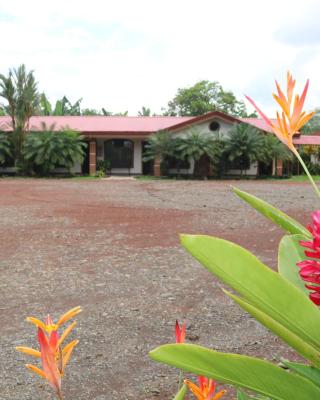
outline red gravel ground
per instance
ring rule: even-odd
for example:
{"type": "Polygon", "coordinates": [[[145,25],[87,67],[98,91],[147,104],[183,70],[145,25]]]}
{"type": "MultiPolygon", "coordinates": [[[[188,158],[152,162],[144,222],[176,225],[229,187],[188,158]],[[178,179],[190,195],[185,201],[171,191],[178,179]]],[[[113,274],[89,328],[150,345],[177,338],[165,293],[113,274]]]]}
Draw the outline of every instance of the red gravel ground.
{"type": "MultiPolygon", "coordinates": [[[[107,400],[112,399],[171,399],[176,391],[178,374],[177,370],[152,362],[147,353],[158,345],[174,341],[173,330],[175,320],[187,321],[187,340],[219,350],[258,355],[277,362],[282,355],[293,356],[285,346],[223,295],[220,283],[185,252],[179,245],[178,232],[216,235],[236,242],[248,248],[270,266],[275,267],[278,242],[283,233],[231,193],[230,184],[235,185],[267,200],[304,223],[308,221],[310,212],[315,208],[316,198],[307,184],[290,184],[278,181],[270,182],[255,181],[227,182],[108,180],[67,180],[1,179],[0,184],[0,221],[1,243],[0,262],[1,326],[0,400],[36,400],[53,399],[51,388],[23,366],[30,358],[13,350],[16,345],[36,346],[34,327],[25,322],[26,316],[45,317],[48,312],[55,318],[73,306],[80,305],[84,308],[73,336],[80,339],[63,381],[65,399],[107,400]]],[[[226,399],[234,397],[230,389],[226,399]]]]}

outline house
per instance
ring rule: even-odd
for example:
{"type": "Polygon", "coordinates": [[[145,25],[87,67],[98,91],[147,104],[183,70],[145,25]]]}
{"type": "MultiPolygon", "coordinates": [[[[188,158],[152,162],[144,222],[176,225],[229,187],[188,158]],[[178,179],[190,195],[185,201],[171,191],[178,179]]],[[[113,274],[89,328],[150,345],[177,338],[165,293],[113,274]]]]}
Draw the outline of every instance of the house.
{"type": "MultiPolygon", "coordinates": [[[[54,129],[58,131],[66,127],[79,131],[85,138],[88,144],[86,157],[82,165],[74,165],[73,173],[95,174],[99,160],[108,160],[113,174],[131,174],[135,175],[148,174],[160,175],[160,161],[156,160],[152,165],[142,160],[146,142],[150,135],[161,130],[167,130],[174,136],[184,137],[192,128],[204,134],[212,133],[220,137],[226,136],[231,127],[235,124],[244,123],[249,124],[266,133],[270,133],[270,128],[263,120],[256,118],[240,118],[234,117],[220,111],[214,111],[203,115],[194,117],[153,116],[147,117],[139,116],[135,117],[125,116],[35,116],[30,119],[29,127],[32,131],[41,131],[44,122],[47,127],[54,125],[54,129]]],[[[296,145],[305,144],[304,141],[310,141],[306,144],[320,144],[320,136],[304,136],[295,138],[296,145]]],[[[10,132],[10,117],[0,117],[0,129],[10,132]]],[[[246,174],[251,175],[256,175],[258,171],[258,164],[253,162],[246,174]]],[[[282,165],[279,161],[278,164],[273,166],[273,173],[282,174],[282,165]]],[[[182,172],[191,173],[193,166],[191,161],[188,169],[182,172]]],[[[229,174],[239,174],[240,170],[230,170],[229,174]]]]}

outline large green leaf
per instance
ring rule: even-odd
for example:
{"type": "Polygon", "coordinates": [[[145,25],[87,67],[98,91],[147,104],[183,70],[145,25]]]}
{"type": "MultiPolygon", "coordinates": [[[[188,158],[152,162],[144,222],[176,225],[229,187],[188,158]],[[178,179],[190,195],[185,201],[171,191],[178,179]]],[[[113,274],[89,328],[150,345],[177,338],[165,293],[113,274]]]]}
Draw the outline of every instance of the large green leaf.
{"type": "Polygon", "coordinates": [[[311,381],[317,386],[320,388],[320,369],[315,367],[299,363],[286,361],[282,362],[293,371],[298,374],[306,378],[311,381]]]}
{"type": "Polygon", "coordinates": [[[246,301],[225,290],[223,291],[245,310],[249,313],[256,319],[269,329],[276,334],[299,353],[302,356],[310,361],[314,364],[320,366],[319,353],[315,348],[311,346],[303,340],[286,328],[281,323],[276,321],[263,312],[246,301]]]}
{"type": "Polygon", "coordinates": [[[320,398],[320,389],[306,379],[293,373],[289,373],[283,369],[263,360],[242,355],[221,353],[198,346],[189,344],[169,344],[157,348],[150,352],[150,357],[155,360],[171,365],[192,373],[215,379],[218,381],[249,389],[275,400],[308,400],[320,398]]]}
{"type": "Polygon", "coordinates": [[[300,240],[308,240],[309,238],[305,236],[301,235],[288,235],[290,236],[285,236],[281,239],[279,247],[278,260],[278,269],[280,274],[307,295],[309,295],[308,291],[305,287],[305,283],[301,278],[299,274],[299,269],[296,264],[301,261],[309,258],[304,255],[304,249],[299,243],[300,240]]]}
{"type": "Polygon", "coordinates": [[[181,235],[181,241],[183,246],[201,263],[211,272],[233,288],[251,304],[285,327],[318,351],[320,350],[320,313],[318,308],[298,289],[288,281],[265,265],[252,254],[236,244],[217,238],[201,235],[181,235]]]}
{"type": "Polygon", "coordinates": [[[183,385],[180,389],[176,395],[173,400],[182,400],[184,399],[187,392],[187,387],[184,383],[183,385]]]}
{"type": "Polygon", "coordinates": [[[276,208],[265,201],[260,199],[259,198],[248,193],[235,188],[232,190],[242,199],[248,203],[260,213],[275,223],[289,233],[294,234],[301,234],[306,236],[311,237],[310,232],[302,225],[297,221],[290,217],[286,214],[276,208]]]}

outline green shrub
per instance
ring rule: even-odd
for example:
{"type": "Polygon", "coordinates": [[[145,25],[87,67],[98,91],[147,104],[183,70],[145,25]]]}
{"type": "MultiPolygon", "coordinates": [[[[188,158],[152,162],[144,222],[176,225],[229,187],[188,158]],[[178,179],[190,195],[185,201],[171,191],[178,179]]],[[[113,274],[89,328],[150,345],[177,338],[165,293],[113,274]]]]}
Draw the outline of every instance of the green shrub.
{"type": "Polygon", "coordinates": [[[9,160],[12,158],[12,145],[8,138],[8,135],[5,133],[0,133],[0,165],[4,164],[9,160]]]}
{"type": "Polygon", "coordinates": [[[35,173],[41,175],[48,175],[54,171],[56,167],[66,168],[69,172],[76,162],[82,162],[84,157],[84,148],[85,144],[82,140],[83,138],[79,133],[69,129],[60,131],[55,131],[53,126],[48,129],[43,125],[43,132],[33,132],[27,135],[23,150],[24,158],[29,169],[35,173]]]}

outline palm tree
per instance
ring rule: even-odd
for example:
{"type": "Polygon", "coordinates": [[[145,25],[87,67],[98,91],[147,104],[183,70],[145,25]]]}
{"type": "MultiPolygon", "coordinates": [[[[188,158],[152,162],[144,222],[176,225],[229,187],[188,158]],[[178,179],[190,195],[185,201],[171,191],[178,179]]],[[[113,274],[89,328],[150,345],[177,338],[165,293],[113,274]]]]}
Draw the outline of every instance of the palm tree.
{"type": "Polygon", "coordinates": [[[243,169],[245,172],[249,167],[251,162],[259,160],[263,157],[264,142],[264,138],[261,132],[254,128],[246,124],[238,124],[231,128],[229,132],[229,137],[225,141],[225,146],[224,153],[228,161],[232,163],[238,168],[235,169],[240,169],[242,176],[243,169]]]}
{"type": "Polygon", "coordinates": [[[162,158],[166,156],[172,156],[174,151],[173,148],[173,140],[172,134],[167,131],[163,130],[157,132],[149,137],[146,147],[146,151],[144,155],[145,161],[158,157],[162,158]]]}
{"type": "Polygon", "coordinates": [[[48,116],[52,115],[52,107],[50,102],[47,98],[44,92],[40,95],[39,114],[44,116],[48,116]]]}
{"type": "Polygon", "coordinates": [[[42,175],[48,175],[57,167],[63,167],[69,170],[73,167],[76,162],[82,162],[84,157],[84,146],[83,137],[78,132],[68,129],[60,131],[55,131],[55,126],[53,125],[47,127],[45,123],[42,123],[41,132],[32,132],[27,136],[24,147],[24,156],[29,165],[36,173],[40,173],[42,175]]]}
{"type": "Polygon", "coordinates": [[[148,139],[145,149],[146,149],[143,156],[143,161],[148,161],[157,159],[157,158],[161,160],[161,169],[163,174],[167,174],[168,170],[168,160],[170,157],[174,157],[175,151],[174,139],[171,133],[165,130],[163,130],[151,135],[148,139]]]}
{"type": "Polygon", "coordinates": [[[9,70],[8,78],[0,73],[0,96],[6,100],[8,104],[5,106],[5,110],[11,118],[13,132],[11,138],[14,148],[15,165],[23,165],[23,158],[22,151],[26,133],[29,129],[29,121],[31,117],[35,113],[38,108],[39,102],[39,96],[35,79],[32,71],[27,72],[25,66],[23,64],[16,69],[9,70]]]}
{"type": "Polygon", "coordinates": [[[203,134],[195,130],[193,130],[181,141],[178,150],[180,150],[181,154],[183,158],[192,159],[194,162],[193,175],[198,176],[202,175],[199,169],[200,165],[200,161],[206,158],[209,163],[213,160],[218,156],[218,152],[217,139],[213,135],[207,134],[203,134]]]}
{"type": "MultiPolygon", "coordinates": [[[[293,159],[291,151],[281,142],[272,134],[266,134],[264,137],[264,146],[262,154],[259,161],[266,165],[274,162],[276,165],[277,160],[286,161],[290,161],[293,159]]],[[[277,173],[277,168],[275,168],[275,172],[277,173]]]]}

